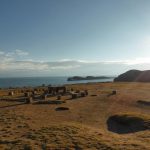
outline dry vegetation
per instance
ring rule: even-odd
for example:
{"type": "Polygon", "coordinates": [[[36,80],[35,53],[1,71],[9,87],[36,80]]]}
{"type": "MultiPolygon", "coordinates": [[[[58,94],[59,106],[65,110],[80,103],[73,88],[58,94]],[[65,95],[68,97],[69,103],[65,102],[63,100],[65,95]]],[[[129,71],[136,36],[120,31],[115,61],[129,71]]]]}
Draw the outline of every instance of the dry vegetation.
{"type": "MultiPolygon", "coordinates": [[[[138,102],[139,100],[149,102],[150,98],[150,83],[90,83],[88,84],[67,85],[68,89],[72,88],[75,90],[83,90],[87,89],[90,94],[86,97],[70,100],[69,96],[63,96],[62,99],[65,103],[55,104],[47,102],[44,104],[23,104],[25,103],[11,100],[21,97],[23,92],[20,88],[13,97],[8,96],[8,90],[0,90],[0,99],[10,98],[10,101],[2,100],[0,102],[0,149],[13,150],[19,150],[17,149],[28,150],[32,149],[39,150],[43,149],[52,150],[58,149],[79,150],[81,149],[92,150],[96,149],[101,150],[111,149],[140,150],[150,150],[150,105],[144,105],[138,102]],[[110,95],[113,90],[117,91],[117,95],[110,95]]],[[[57,100],[53,97],[48,99],[57,100]]],[[[43,90],[39,91],[39,93],[43,90]]]]}

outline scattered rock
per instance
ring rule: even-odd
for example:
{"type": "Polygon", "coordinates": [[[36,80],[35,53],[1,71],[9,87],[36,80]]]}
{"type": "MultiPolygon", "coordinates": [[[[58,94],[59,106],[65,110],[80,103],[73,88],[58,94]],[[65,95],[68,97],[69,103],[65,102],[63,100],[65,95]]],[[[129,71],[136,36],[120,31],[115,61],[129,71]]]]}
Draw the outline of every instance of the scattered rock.
{"type": "Polygon", "coordinates": [[[61,95],[58,95],[57,98],[57,100],[61,100],[61,95]]]}
{"type": "Polygon", "coordinates": [[[112,95],[116,95],[117,93],[116,89],[115,91],[114,89],[112,92],[112,95]]]}
{"type": "Polygon", "coordinates": [[[86,95],[87,94],[83,91],[80,93],[81,97],[85,97],[86,95]]]}
{"type": "Polygon", "coordinates": [[[73,99],[74,99],[78,97],[78,93],[73,93],[71,94],[72,98],[73,99]]]}
{"type": "Polygon", "coordinates": [[[33,101],[33,98],[31,96],[26,98],[26,102],[24,103],[29,104],[33,101]]]}
{"type": "Polygon", "coordinates": [[[13,90],[12,92],[11,90],[8,94],[9,96],[13,96],[14,94],[13,90]]]}

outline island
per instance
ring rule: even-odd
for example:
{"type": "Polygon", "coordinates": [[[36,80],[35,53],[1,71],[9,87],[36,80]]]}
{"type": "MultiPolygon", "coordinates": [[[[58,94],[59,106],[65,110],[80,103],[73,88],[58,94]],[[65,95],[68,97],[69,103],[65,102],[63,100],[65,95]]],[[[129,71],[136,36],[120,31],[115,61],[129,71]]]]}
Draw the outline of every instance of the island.
{"type": "Polygon", "coordinates": [[[66,80],[69,81],[73,81],[86,80],[91,80],[104,79],[110,79],[114,77],[100,76],[88,76],[84,77],[78,76],[72,76],[74,77],[70,77],[66,80]]]}

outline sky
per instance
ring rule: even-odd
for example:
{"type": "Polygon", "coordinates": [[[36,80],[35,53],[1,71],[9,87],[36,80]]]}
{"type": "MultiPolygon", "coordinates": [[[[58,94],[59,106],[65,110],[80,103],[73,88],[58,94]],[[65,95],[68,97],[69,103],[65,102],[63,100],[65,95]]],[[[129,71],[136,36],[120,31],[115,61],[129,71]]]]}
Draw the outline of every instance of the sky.
{"type": "Polygon", "coordinates": [[[135,69],[146,70],[150,69],[150,0],[12,0],[0,0],[0,77],[15,77],[38,76],[64,76],[83,75],[81,76],[90,75],[117,75],[131,69],[135,69]]]}

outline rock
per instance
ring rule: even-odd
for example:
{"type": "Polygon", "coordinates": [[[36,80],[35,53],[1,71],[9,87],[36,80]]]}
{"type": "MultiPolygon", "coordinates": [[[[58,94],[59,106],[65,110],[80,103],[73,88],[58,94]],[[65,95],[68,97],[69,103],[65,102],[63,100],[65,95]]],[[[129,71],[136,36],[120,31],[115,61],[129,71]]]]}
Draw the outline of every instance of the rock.
{"type": "Polygon", "coordinates": [[[87,94],[83,91],[80,93],[81,97],[85,97],[86,95],[87,94]]]}
{"type": "Polygon", "coordinates": [[[116,89],[115,91],[114,89],[112,92],[112,95],[116,95],[117,93],[116,89]]]}
{"type": "Polygon", "coordinates": [[[24,95],[25,97],[29,97],[30,95],[30,93],[29,92],[25,92],[24,95]]]}
{"type": "Polygon", "coordinates": [[[33,101],[33,98],[31,96],[26,98],[26,102],[24,103],[29,104],[33,101]]]}
{"type": "Polygon", "coordinates": [[[115,77],[114,82],[150,82],[150,70],[143,71],[135,70],[132,70],[128,71],[120,75],[116,78],[115,77]]]}
{"type": "Polygon", "coordinates": [[[58,95],[57,98],[57,100],[61,100],[61,95],[58,95]]]}
{"type": "Polygon", "coordinates": [[[72,98],[73,99],[74,99],[78,97],[78,93],[73,93],[71,94],[72,98]]]}
{"type": "Polygon", "coordinates": [[[14,92],[12,91],[8,93],[9,96],[13,96],[14,94],[14,92]]]}
{"type": "Polygon", "coordinates": [[[45,100],[47,99],[47,94],[42,94],[41,97],[44,101],[45,100]]]}
{"type": "Polygon", "coordinates": [[[87,97],[88,95],[88,90],[85,90],[85,93],[87,97]]]}

